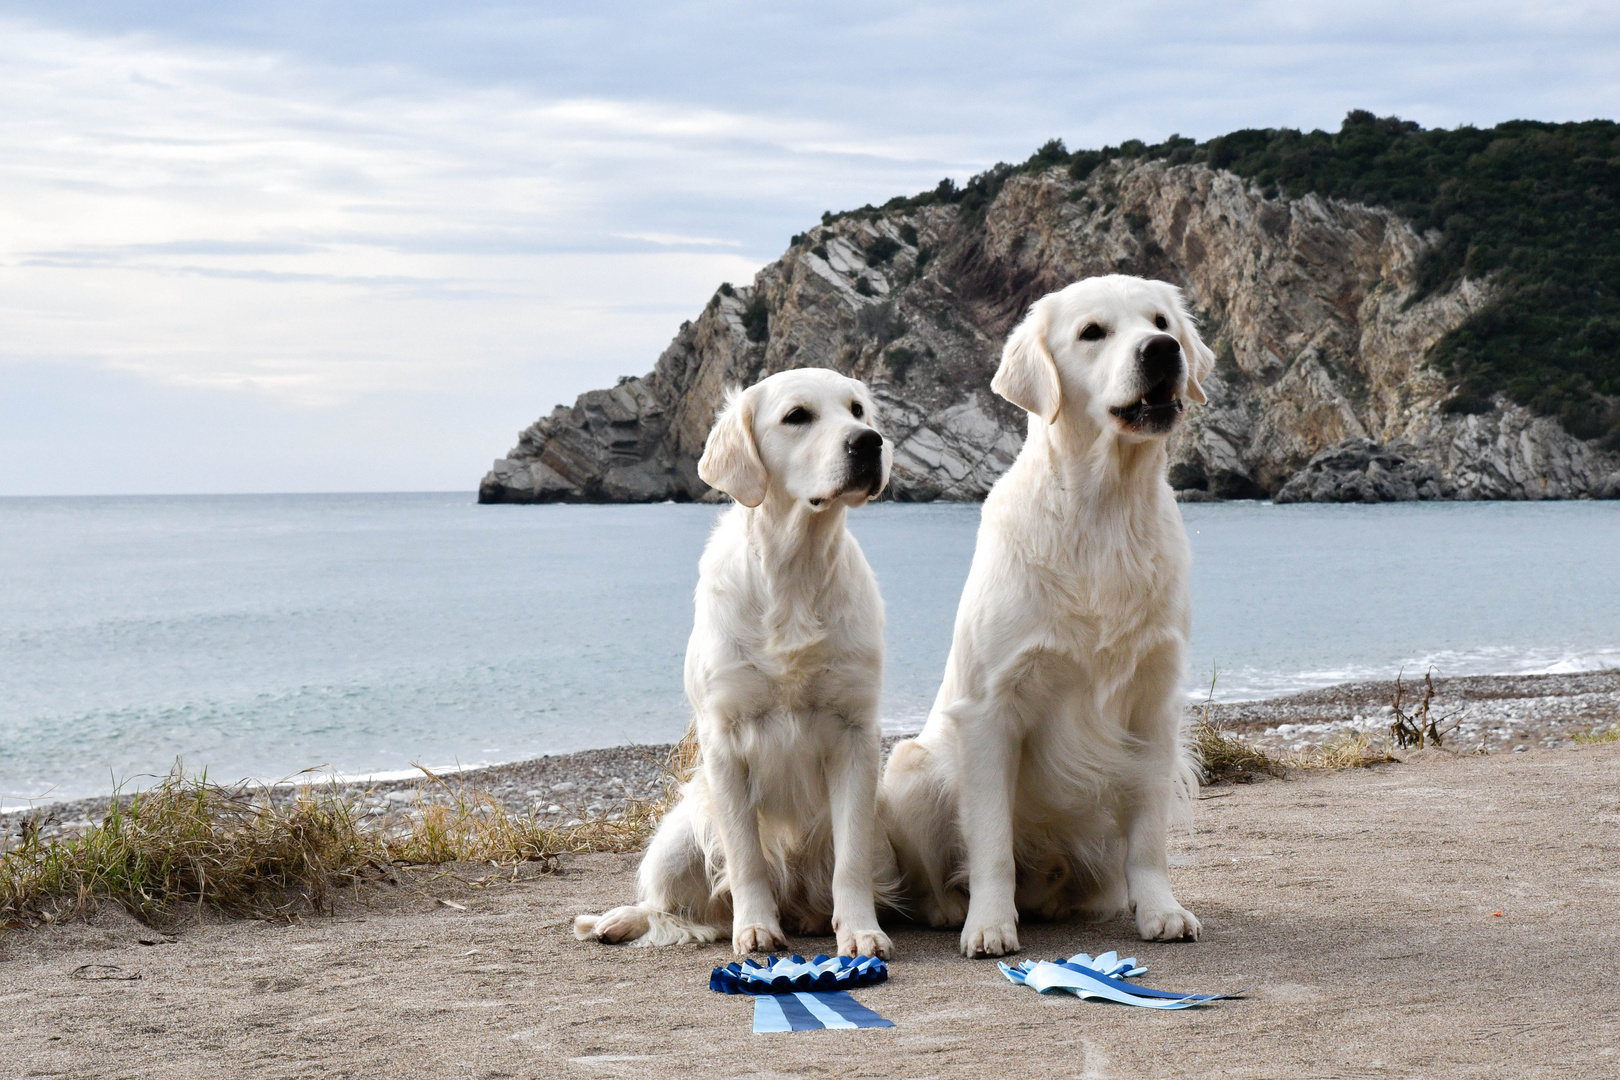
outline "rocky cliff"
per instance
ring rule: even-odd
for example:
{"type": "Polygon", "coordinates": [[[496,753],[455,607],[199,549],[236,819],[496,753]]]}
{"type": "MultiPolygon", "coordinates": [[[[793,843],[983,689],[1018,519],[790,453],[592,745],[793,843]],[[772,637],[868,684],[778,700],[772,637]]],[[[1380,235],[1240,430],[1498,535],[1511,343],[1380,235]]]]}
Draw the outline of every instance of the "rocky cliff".
{"type": "Polygon", "coordinates": [[[988,389],[1004,336],[1032,300],[1083,276],[1123,271],[1181,285],[1219,359],[1205,406],[1192,408],[1172,444],[1170,480],[1183,497],[1350,501],[1402,498],[1509,499],[1620,497],[1620,458],[1501,398],[1489,412],[1463,416],[1442,410],[1455,388],[1425,358],[1433,345],[1492,299],[1493,281],[1468,279],[1417,300],[1416,271],[1428,239],[1387,210],[1321,198],[1266,196],[1242,177],[1203,165],[1124,159],[1107,162],[1080,179],[1059,166],[1016,173],[983,199],[898,200],[888,208],[834,217],[802,236],[747,287],[722,286],[696,320],[684,324],[650,374],[585,394],[527,428],[479,486],[482,502],[690,500],[713,497],[694,467],[724,388],[792,367],[827,366],[868,381],[884,409],[883,424],[896,443],[890,494],[901,500],[981,499],[1021,447],[1025,418],[988,389]]]}

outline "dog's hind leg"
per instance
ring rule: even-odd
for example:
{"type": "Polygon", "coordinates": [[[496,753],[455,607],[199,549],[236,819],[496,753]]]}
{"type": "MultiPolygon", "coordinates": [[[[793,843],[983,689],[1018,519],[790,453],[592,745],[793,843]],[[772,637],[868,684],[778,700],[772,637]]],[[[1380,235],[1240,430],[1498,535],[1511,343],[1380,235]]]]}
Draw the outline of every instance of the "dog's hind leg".
{"type": "Polygon", "coordinates": [[[898,901],[889,903],[898,913],[937,928],[962,926],[967,911],[966,894],[952,879],[964,877],[955,794],[934,754],[914,738],[895,745],[884,777],[880,807],[899,877],[898,901]]]}
{"type": "Polygon", "coordinates": [[[639,945],[657,946],[716,941],[723,929],[712,924],[724,905],[713,896],[704,850],[697,837],[695,816],[690,798],[684,798],[663,819],[637,871],[639,902],[612,909],[601,915],[579,915],[573,923],[576,938],[614,943],[633,941],[639,945]]]}

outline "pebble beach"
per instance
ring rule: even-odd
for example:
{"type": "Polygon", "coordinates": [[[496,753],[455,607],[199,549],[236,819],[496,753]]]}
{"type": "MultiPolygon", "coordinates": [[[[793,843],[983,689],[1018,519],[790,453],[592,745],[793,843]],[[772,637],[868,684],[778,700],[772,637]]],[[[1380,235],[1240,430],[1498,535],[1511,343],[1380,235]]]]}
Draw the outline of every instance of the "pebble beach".
{"type": "MultiPolygon", "coordinates": [[[[368,815],[386,822],[417,812],[423,803],[447,802],[469,792],[498,803],[511,812],[561,824],[623,812],[629,803],[659,799],[671,777],[667,765],[673,745],[652,744],[608,747],[453,772],[402,779],[341,781],[317,772],[261,788],[275,800],[294,798],[299,783],[335,784],[368,815]]],[[[1620,670],[1573,674],[1520,676],[1480,676],[1435,680],[1430,715],[1439,718],[1447,749],[1475,753],[1521,753],[1562,747],[1582,735],[1620,723],[1620,670]]],[[[1273,755],[1296,753],[1354,735],[1382,736],[1393,718],[1394,681],[1352,682],[1273,699],[1232,703],[1188,704],[1188,721],[1206,718],[1221,730],[1273,755]]],[[[86,830],[106,813],[110,797],[46,804],[0,819],[8,843],[15,843],[26,828],[37,828],[46,839],[86,830]]],[[[1403,681],[1403,709],[1410,710],[1423,698],[1422,677],[1403,681]]],[[[904,736],[890,736],[886,747],[904,736]]]]}

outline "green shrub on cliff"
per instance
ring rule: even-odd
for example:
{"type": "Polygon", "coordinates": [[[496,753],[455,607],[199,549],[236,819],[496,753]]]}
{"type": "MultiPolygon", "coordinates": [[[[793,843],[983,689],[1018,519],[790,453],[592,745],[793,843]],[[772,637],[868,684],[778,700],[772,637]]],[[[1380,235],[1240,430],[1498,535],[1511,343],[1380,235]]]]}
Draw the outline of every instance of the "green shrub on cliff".
{"type": "MultiPolygon", "coordinates": [[[[1000,163],[960,185],[949,178],[919,196],[889,200],[883,211],[945,203],[961,205],[965,224],[976,222],[1010,177],[1065,166],[1070,179],[1084,182],[1104,163],[1121,158],[1208,164],[1253,180],[1269,197],[1319,195],[1388,208],[1436,239],[1419,268],[1416,301],[1467,278],[1492,277],[1498,289],[1491,303],[1435,345],[1429,358],[1456,381],[1450,412],[1485,412],[1498,392],[1542,415],[1557,416],[1570,433],[1620,449],[1620,124],[1604,120],[1559,124],[1516,120],[1489,128],[1425,129],[1412,122],[1351,111],[1337,133],[1283,129],[1242,130],[1201,143],[1175,135],[1155,146],[1132,139],[1116,147],[1068,152],[1060,140],[1052,139],[1020,166],[1000,163]]],[[[869,205],[854,214],[872,216],[882,211],[869,205]]]]}
{"type": "Polygon", "coordinates": [[[1488,129],[1425,130],[1413,123],[1360,111],[1350,113],[1339,132],[1239,131],[1201,145],[1202,159],[1293,197],[1309,192],[1388,208],[1439,237],[1419,268],[1419,297],[1448,288],[1460,279],[1496,275],[1501,291],[1494,302],[1435,346],[1430,358],[1458,380],[1458,391],[1447,407],[1453,411],[1485,411],[1497,391],[1543,415],[1555,415],[1573,435],[1620,442],[1620,418],[1611,399],[1620,395],[1620,125],[1608,121],[1556,124],[1517,120],[1488,129]]]}
{"type": "Polygon", "coordinates": [[[901,250],[901,246],[899,242],[888,236],[879,236],[868,245],[865,252],[867,265],[872,268],[892,260],[893,256],[901,250]]]}
{"type": "Polygon", "coordinates": [[[764,297],[756,294],[746,307],[741,319],[748,340],[755,343],[765,342],[769,336],[769,309],[764,297]]]}

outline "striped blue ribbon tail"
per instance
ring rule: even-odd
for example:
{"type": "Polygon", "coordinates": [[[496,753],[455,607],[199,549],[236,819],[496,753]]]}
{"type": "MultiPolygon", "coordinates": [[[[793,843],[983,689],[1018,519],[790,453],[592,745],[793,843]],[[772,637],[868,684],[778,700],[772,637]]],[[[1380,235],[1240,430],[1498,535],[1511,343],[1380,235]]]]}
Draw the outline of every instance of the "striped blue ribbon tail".
{"type": "Polygon", "coordinates": [[[1026,961],[1014,967],[1002,962],[999,968],[1011,982],[1045,993],[1063,991],[1084,999],[1103,1000],[1140,1007],[1173,1010],[1189,1008],[1225,998],[1241,996],[1242,991],[1234,994],[1193,994],[1153,989],[1130,983],[1125,979],[1147,972],[1134,958],[1120,960],[1114,952],[1108,952],[1094,959],[1083,952],[1064,960],[1036,962],[1026,961]]]}
{"type": "Polygon", "coordinates": [[[755,996],[754,1031],[760,1033],[826,1029],[847,1029],[893,1027],[893,1023],[858,1003],[845,991],[828,992],[800,992],[755,996]]]}

